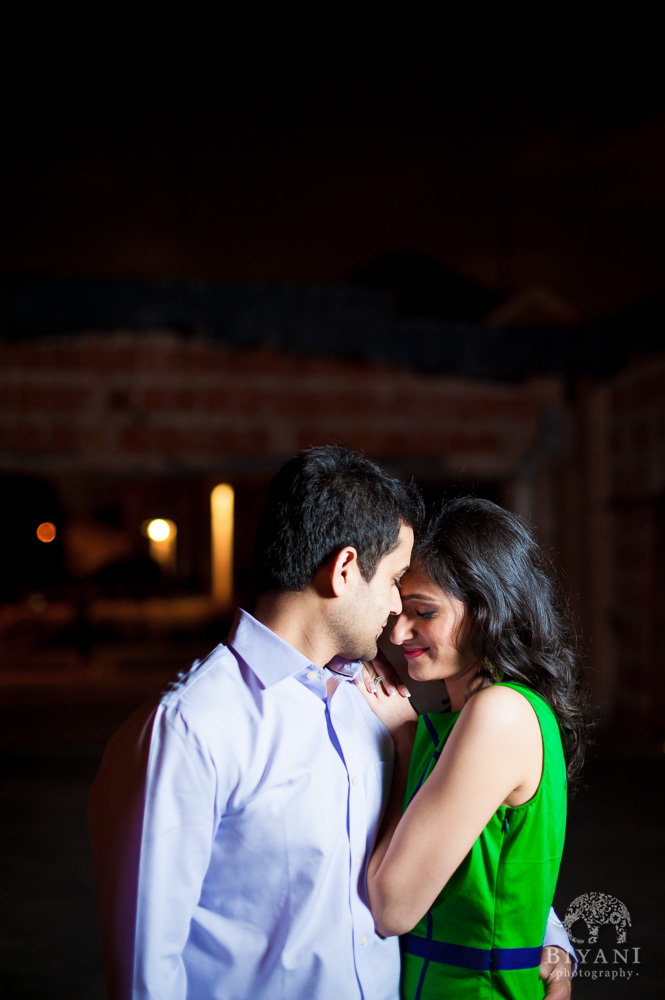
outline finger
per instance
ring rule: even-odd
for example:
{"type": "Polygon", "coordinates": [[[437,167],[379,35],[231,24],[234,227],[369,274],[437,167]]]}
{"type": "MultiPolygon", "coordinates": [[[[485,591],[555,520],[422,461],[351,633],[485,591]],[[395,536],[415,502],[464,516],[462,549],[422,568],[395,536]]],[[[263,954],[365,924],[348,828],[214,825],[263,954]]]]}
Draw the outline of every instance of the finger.
{"type": "Polygon", "coordinates": [[[371,666],[375,674],[375,684],[381,684],[386,694],[393,696],[397,694],[397,683],[399,683],[399,678],[391,665],[384,661],[382,657],[378,657],[372,661],[371,666]]]}
{"type": "Polygon", "coordinates": [[[395,685],[390,681],[386,678],[383,678],[377,673],[378,683],[381,683],[386,693],[391,696],[395,696],[397,693],[397,689],[395,685]]]}
{"type": "Polygon", "coordinates": [[[568,1000],[571,996],[571,986],[570,979],[565,979],[559,978],[553,981],[549,981],[546,990],[546,994],[547,1000],[568,1000]]]}
{"type": "Polygon", "coordinates": [[[378,688],[379,676],[375,671],[372,666],[363,663],[363,678],[366,690],[371,694],[375,694],[378,688]]]}
{"type": "Polygon", "coordinates": [[[378,686],[371,683],[364,678],[356,677],[354,679],[354,683],[358,688],[363,696],[369,701],[375,701],[379,696],[379,690],[378,686]]]}
{"type": "Polygon", "coordinates": [[[403,682],[398,672],[381,651],[379,651],[376,658],[371,662],[371,666],[374,672],[378,674],[385,692],[390,695],[400,694],[403,697],[410,698],[410,693],[408,688],[403,682]]]}
{"type": "Polygon", "coordinates": [[[387,694],[392,696],[399,695],[405,698],[411,698],[411,693],[406,685],[400,682],[396,684],[388,677],[377,674],[378,678],[387,694]]]}

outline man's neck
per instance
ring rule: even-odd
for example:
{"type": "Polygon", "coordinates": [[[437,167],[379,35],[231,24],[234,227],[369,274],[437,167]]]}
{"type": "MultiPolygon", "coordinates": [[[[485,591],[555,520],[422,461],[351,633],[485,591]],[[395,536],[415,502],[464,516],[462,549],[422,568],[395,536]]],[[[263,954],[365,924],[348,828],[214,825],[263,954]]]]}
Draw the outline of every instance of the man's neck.
{"type": "Polygon", "coordinates": [[[292,591],[275,594],[261,595],[258,599],[254,615],[260,622],[292,646],[312,663],[324,667],[338,652],[329,636],[326,620],[321,612],[320,598],[310,590],[296,592],[292,591]]]}

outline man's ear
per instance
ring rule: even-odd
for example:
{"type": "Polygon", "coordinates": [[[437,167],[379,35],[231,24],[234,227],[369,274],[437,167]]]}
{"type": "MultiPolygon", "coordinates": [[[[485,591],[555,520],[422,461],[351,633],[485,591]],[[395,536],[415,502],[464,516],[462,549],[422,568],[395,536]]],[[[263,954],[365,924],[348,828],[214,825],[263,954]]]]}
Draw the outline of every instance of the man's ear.
{"type": "Polygon", "coordinates": [[[349,586],[356,578],[359,572],[358,557],[357,550],[352,546],[346,546],[338,552],[336,556],[329,562],[330,585],[334,596],[341,597],[346,593],[349,586]]]}

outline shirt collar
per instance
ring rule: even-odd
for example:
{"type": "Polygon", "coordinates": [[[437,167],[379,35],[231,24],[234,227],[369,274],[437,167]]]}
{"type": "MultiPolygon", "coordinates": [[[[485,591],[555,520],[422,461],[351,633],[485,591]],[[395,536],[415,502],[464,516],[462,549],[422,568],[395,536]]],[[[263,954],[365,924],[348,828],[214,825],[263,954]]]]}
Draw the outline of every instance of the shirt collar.
{"type": "Polygon", "coordinates": [[[240,609],[237,614],[227,643],[248,665],[264,687],[268,687],[284,679],[298,674],[314,666],[306,657],[247,612],[240,609]]]}
{"type": "MultiPolygon", "coordinates": [[[[296,649],[246,611],[238,609],[227,643],[247,664],[263,685],[268,687],[288,677],[292,677],[313,669],[317,671],[321,670],[296,649]]],[[[342,657],[335,657],[325,669],[348,680],[353,680],[360,672],[363,666],[358,662],[350,662],[342,657]]]]}
{"type": "Polygon", "coordinates": [[[327,665],[326,669],[349,680],[355,679],[362,672],[362,663],[355,661],[350,661],[340,656],[333,658],[327,665]]]}

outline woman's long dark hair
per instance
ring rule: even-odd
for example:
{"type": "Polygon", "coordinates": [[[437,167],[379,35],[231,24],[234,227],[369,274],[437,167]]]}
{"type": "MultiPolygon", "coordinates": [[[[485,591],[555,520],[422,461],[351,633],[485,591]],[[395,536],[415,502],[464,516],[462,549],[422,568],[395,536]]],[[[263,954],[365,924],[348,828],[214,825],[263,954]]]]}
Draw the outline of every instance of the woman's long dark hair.
{"type": "Polygon", "coordinates": [[[579,775],[588,739],[587,697],[578,666],[575,637],[563,596],[556,584],[549,562],[528,528],[518,517],[489,501],[469,496],[445,502],[429,517],[414,549],[414,561],[443,591],[465,604],[469,625],[468,640],[479,662],[479,673],[472,683],[474,692],[501,678],[523,683],[543,697],[552,708],[559,722],[570,779],[579,775]]]}

